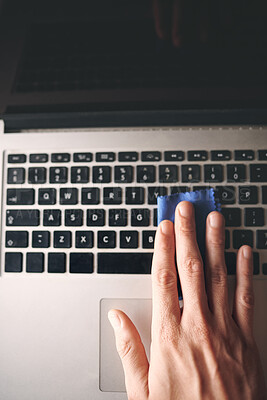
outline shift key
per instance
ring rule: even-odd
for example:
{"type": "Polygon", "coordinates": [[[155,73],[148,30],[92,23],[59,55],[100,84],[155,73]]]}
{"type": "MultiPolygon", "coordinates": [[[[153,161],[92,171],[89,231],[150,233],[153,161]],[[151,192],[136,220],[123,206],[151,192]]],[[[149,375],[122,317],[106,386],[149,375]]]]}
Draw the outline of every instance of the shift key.
{"type": "Polygon", "coordinates": [[[31,209],[23,210],[15,209],[17,210],[7,210],[6,213],[6,225],[9,226],[39,226],[40,222],[40,211],[35,209],[31,209]]]}

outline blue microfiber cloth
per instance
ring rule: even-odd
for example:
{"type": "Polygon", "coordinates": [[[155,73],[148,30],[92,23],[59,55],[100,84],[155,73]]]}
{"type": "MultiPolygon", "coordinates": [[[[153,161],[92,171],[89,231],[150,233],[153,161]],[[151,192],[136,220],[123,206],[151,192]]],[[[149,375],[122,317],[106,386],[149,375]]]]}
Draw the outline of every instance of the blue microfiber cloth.
{"type": "MultiPolygon", "coordinates": [[[[167,196],[158,196],[157,200],[158,210],[158,224],[162,221],[167,219],[174,222],[175,214],[175,210],[178,203],[182,201],[189,201],[194,204],[195,211],[196,231],[197,240],[201,255],[204,263],[205,261],[205,243],[206,223],[206,219],[209,213],[213,211],[221,211],[220,205],[215,198],[214,189],[210,189],[200,190],[189,192],[183,192],[167,196]]],[[[181,298],[181,292],[179,287],[179,298],[181,298]]]]}

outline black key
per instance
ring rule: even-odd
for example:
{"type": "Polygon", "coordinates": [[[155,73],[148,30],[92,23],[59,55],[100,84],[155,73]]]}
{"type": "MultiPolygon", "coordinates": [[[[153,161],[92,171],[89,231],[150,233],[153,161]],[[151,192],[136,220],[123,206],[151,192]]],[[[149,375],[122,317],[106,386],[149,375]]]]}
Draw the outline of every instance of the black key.
{"type": "Polygon", "coordinates": [[[8,163],[18,164],[23,163],[27,162],[26,161],[26,155],[24,154],[11,154],[9,155],[8,156],[8,163]]]}
{"type": "Polygon", "coordinates": [[[157,197],[159,196],[163,196],[167,195],[167,188],[165,187],[148,187],[148,204],[152,204],[156,205],[157,203],[157,197]]]}
{"type": "Polygon", "coordinates": [[[18,247],[24,248],[28,247],[28,232],[26,231],[7,231],[6,234],[6,247],[9,248],[20,248],[18,247]]]}
{"type": "Polygon", "coordinates": [[[68,180],[68,169],[65,167],[51,167],[50,170],[50,183],[58,183],[58,184],[62,183],[66,183],[68,180]]]}
{"type": "Polygon", "coordinates": [[[267,186],[262,186],[262,202],[263,204],[267,204],[267,186]]]}
{"type": "Polygon", "coordinates": [[[127,213],[128,213],[126,209],[120,209],[116,208],[118,209],[109,209],[109,226],[126,226],[127,224],[127,213]]]}
{"type": "Polygon", "coordinates": [[[143,204],[144,202],[144,188],[142,187],[126,187],[126,198],[125,200],[126,204],[132,204],[130,205],[137,204],[143,204]]]}
{"type": "Polygon", "coordinates": [[[230,182],[241,182],[246,180],[246,165],[242,164],[228,164],[227,167],[227,181],[230,182]]]}
{"type": "Polygon", "coordinates": [[[265,275],[267,275],[267,263],[263,263],[262,266],[262,273],[265,275]]]}
{"type": "Polygon", "coordinates": [[[29,209],[25,210],[7,210],[6,213],[6,226],[38,226],[40,223],[40,211],[38,210],[29,209]]]}
{"type": "Polygon", "coordinates": [[[44,272],[44,254],[42,253],[27,253],[26,260],[26,272],[33,273],[40,273],[44,272]]]}
{"type": "Polygon", "coordinates": [[[196,150],[192,151],[188,151],[188,161],[204,161],[208,159],[208,155],[207,151],[199,151],[196,150]]]}
{"type": "Polygon", "coordinates": [[[233,186],[216,186],[215,191],[215,196],[221,204],[234,204],[236,201],[235,187],[233,186]]]}
{"type": "Polygon", "coordinates": [[[251,230],[234,230],[233,233],[233,247],[234,249],[238,249],[243,245],[248,245],[252,247],[253,247],[253,231],[251,230]]]}
{"type": "Polygon", "coordinates": [[[229,230],[225,230],[225,249],[229,249],[230,247],[230,232],[229,230]]]}
{"type": "Polygon", "coordinates": [[[150,222],[150,210],[148,209],[132,209],[131,212],[131,225],[134,226],[149,226],[150,222]]]}
{"type": "Polygon", "coordinates": [[[140,183],[151,183],[155,182],[155,166],[151,166],[147,165],[149,166],[137,166],[137,182],[140,183]]]}
{"type": "Polygon", "coordinates": [[[77,188],[61,188],[60,191],[60,204],[65,205],[74,205],[78,203],[78,192],[77,188]]]}
{"type": "Polygon", "coordinates": [[[214,161],[227,161],[231,159],[231,152],[227,150],[213,150],[215,151],[211,151],[211,160],[214,161]]]}
{"type": "Polygon", "coordinates": [[[133,167],[131,166],[115,166],[115,183],[132,183],[133,181],[133,167]]]}
{"type": "Polygon", "coordinates": [[[52,205],[56,203],[56,189],[52,188],[42,188],[44,189],[39,189],[38,194],[38,204],[41,205],[52,205]]]}
{"type": "Polygon", "coordinates": [[[173,186],[169,189],[171,189],[171,194],[182,193],[189,192],[190,190],[190,188],[186,186],[173,186]]]}
{"type": "Polygon", "coordinates": [[[257,186],[239,186],[239,204],[257,204],[258,202],[258,190],[257,186]]]}
{"type": "Polygon", "coordinates": [[[158,226],[157,219],[157,209],[156,207],[153,211],[153,224],[154,226],[158,226]]]}
{"type": "Polygon", "coordinates": [[[178,167],[175,165],[160,165],[159,168],[159,182],[164,183],[174,183],[178,181],[178,167]]]}
{"type": "Polygon", "coordinates": [[[87,167],[71,167],[71,183],[80,183],[78,184],[88,183],[89,181],[89,168],[87,167]]]}
{"type": "Polygon", "coordinates": [[[223,180],[223,166],[219,164],[213,165],[209,164],[204,166],[204,181],[207,182],[211,183],[215,182],[215,183],[224,181],[223,180]]]}
{"type": "Polygon", "coordinates": [[[111,181],[111,167],[107,166],[103,166],[99,167],[95,166],[94,168],[93,166],[93,183],[110,183],[111,181]]]}
{"type": "Polygon", "coordinates": [[[253,182],[267,182],[267,163],[263,163],[265,164],[250,164],[250,181],[253,182]]]}
{"type": "Polygon", "coordinates": [[[35,193],[34,189],[7,189],[7,205],[30,205],[34,204],[34,201],[35,193]]]}
{"type": "Polygon", "coordinates": [[[46,182],[46,168],[40,167],[36,168],[29,168],[28,173],[28,182],[32,184],[42,184],[46,182]]]}
{"type": "Polygon", "coordinates": [[[112,205],[117,204],[117,205],[122,203],[122,189],[119,187],[108,187],[104,188],[104,197],[103,201],[105,205],[106,204],[112,205]]]}
{"type": "Polygon", "coordinates": [[[235,158],[236,161],[249,160],[254,160],[255,156],[254,151],[252,150],[235,150],[234,154],[235,158]]]}
{"type": "Polygon", "coordinates": [[[230,226],[234,227],[238,227],[241,226],[241,209],[237,208],[222,208],[222,211],[221,211],[224,216],[225,220],[225,226],[230,227],[230,226]]]}
{"type": "Polygon", "coordinates": [[[88,209],[87,212],[87,226],[104,226],[105,224],[105,210],[103,209],[88,209]]]}
{"type": "Polygon", "coordinates": [[[69,248],[71,247],[72,237],[71,232],[69,231],[54,231],[54,248],[69,248]]]}
{"type": "Polygon", "coordinates": [[[39,153],[37,154],[30,154],[30,163],[44,163],[48,162],[48,154],[43,153],[39,153]]]}
{"type": "Polygon", "coordinates": [[[267,160],[267,150],[258,150],[258,159],[262,161],[263,161],[267,160]]]}
{"type": "Polygon", "coordinates": [[[93,273],[93,254],[91,253],[86,253],[82,252],[84,253],[70,253],[70,273],[93,273]]]}
{"type": "Polygon", "coordinates": [[[236,253],[232,252],[225,252],[225,261],[227,269],[227,274],[230,275],[235,275],[236,273],[236,253]]]}
{"type": "Polygon", "coordinates": [[[264,208],[245,208],[245,226],[264,226],[265,222],[264,221],[264,208]]]}
{"type": "Polygon", "coordinates": [[[186,182],[184,183],[191,182],[199,182],[201,178],[200,175],[200,166],[198,165],[182,165],[182,182],[186,182]]]}
{"type": "Polygon", "coordinates": [[[113,152],[97,152],[96,155],[96,161],[99,162],[111,162],[115,161],[115,153],[113,152]]]}
{"type": "Polygon", "coordinates": [[[116,246],[116,232],[114,231],[98,231],[98,248],[115,248],[116,246]]]}
{"type": "Polygon", "coordinates": [[[183,161],[184,159],[184,152],[182,151],[165,151],[164,154],[164,160],[167,161],[183,161]]]}
{"type": "Polygon", "coordinates": [[[100,192],[99,188],[83,188],[82,191],[82,204],[92,204],[94,205],[99,204],[100,200],[100,192]]]}
{"type": "Polygon", "coordinates": [[[120,152],[118,153],[119,161],[122,162],[133,162],[138,161],[138,153],[136,152],[120,152]]]}
{"type": "Polygon", "coordinates": [[[255,252],[253,252],[253,273],[254,275],[258,275],[259,273],[259,253],[255,252]]]}
{"type": "Polygon", "coordinates": [[[74,209],[72,210],[65,210],[65,226],[82,226],[83,224],[83,210],[79,209],[74,209]]]}
{"type": "Polygon", "coordinates": [[[8,168],[8,176],[7,181],[8,179],[8,184],[23,184],[25,181],[25,169],[23,168],[8,168]]]}
{"type": "Polygon", "coordinates": [[[73,157],[73,161],[76,162],[91,162],[93,158],[93,157],[92,153],[88,152],[86,153],[74,153],[73,157]]]}
{"type": "Polygon", "coordinates": [[[267,230],[257,230],[256,233],[256,247],[259,249],[267,249],[267,230]]]}
{"type": "Polygon", "coordinates": [[[69,162],[70,160],[70,154],[68,153],[53,153],[51,156],[51,161],[55,163],[62,163],[69,162]]]}
{"type": "Polygon", "coordinates": [[[43,215],[43,225],[46,226],[60,226],[61,224],[61,210],[55,209],[51,210],[44,210],[43,215]]]}
{"type": "Polygon", "coordinates": [[[32,234],[32,247],[35,248],[46,248],[50,247],[50,232],[46,231],[33,231],[32,234]]]}
{"type": "Polygon", "coordinates": [[[138,231],[120,231],[120,248],[138,248],[138,231]]]}
{"type": "Polygon", "coordinates": [[[94,233],[91,231],[76,231],[76,238],[75,240],[76,248],[93,248],[94,244],[94,233]]]}
{"type": "Polygon", "coordinates": [[[153,253],[114,253],[98,253],[98,273],[117,274],[150,274],[151,270],[151,265],[153,253]]]}
{"type": "Polygon", "coordinates": [[[48,256],[48,272],[51,273],[65,273],[66,271],[66,254],[64,253],[49,253],[48,256]]]}
{"type": "Polygon", "coordinates": [[[5,253],[5,272],[22,272],[22,267],[23,255],[22,253],[18,253],[9,252],[5,253]]]}
{"type": "Polygon", "coordinates": [[[160,161],[161,159],[161,152],[157,151],[148,151],[150,152],[144,151],[146,152],[141,152],[141,161],[146,162],[156,161],[160,161]]]}
{"type": "Polygon", "coordinates": [[[148,231],[143,231],[142,234],[142,244],[143,248],[149,249],[153,249],[154,247],[154,243],[156,231],[155,230],[151,231],[152,230],[148,231]]]}

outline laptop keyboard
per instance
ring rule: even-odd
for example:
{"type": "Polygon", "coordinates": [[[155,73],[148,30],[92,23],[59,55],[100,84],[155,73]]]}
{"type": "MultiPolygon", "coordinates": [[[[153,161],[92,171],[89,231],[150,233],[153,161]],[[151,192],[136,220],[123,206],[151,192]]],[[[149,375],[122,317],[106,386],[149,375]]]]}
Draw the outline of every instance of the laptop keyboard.
{"type": "Polygon", "coordinates": [[[159,151],[81,152],[6,154],[5,163],[4,208],[3,236],[4,269],[5,273],[53,273],[150,274],[151,265],[157,221],[157,196],[212,187],[215,189],[216,196],[222,207],[226,228],[225,254],[228,274],[235,275],[236,251],[243,243],[253,247],[254,261],[254,275],[262,278],[267,277],[267,231],[265,223],[267,198],[267,150],[254,151],[246,149],[233,151],[223,150],[159,151]]]}

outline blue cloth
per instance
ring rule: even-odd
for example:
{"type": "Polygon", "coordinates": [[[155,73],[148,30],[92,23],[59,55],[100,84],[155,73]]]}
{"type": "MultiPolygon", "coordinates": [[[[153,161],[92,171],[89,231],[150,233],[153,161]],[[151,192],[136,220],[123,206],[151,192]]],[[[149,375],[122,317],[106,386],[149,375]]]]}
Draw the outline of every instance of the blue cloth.
{"type": "MultiPolygon", "coordinates": [[[[220,204],[216,201],[213,189],[206,189],[204,190],[199,190],[191,192],[179,193],[167,196],[158,196],[157,200],[158,210],[158,224],[162,221],[167,219],[174,222],[175,214],[175,210],[178,203],[182,201],[189,201],[194,204],[195,211],[196,231],[196,235],[198,244],[203,261],[205,263],[205,245],[206,223],[206,219],[209,213],[213,211],[221,211],[220,204]]],[[[179,295],[181,295],[180,290],[179,291],[179,295]]]]}

